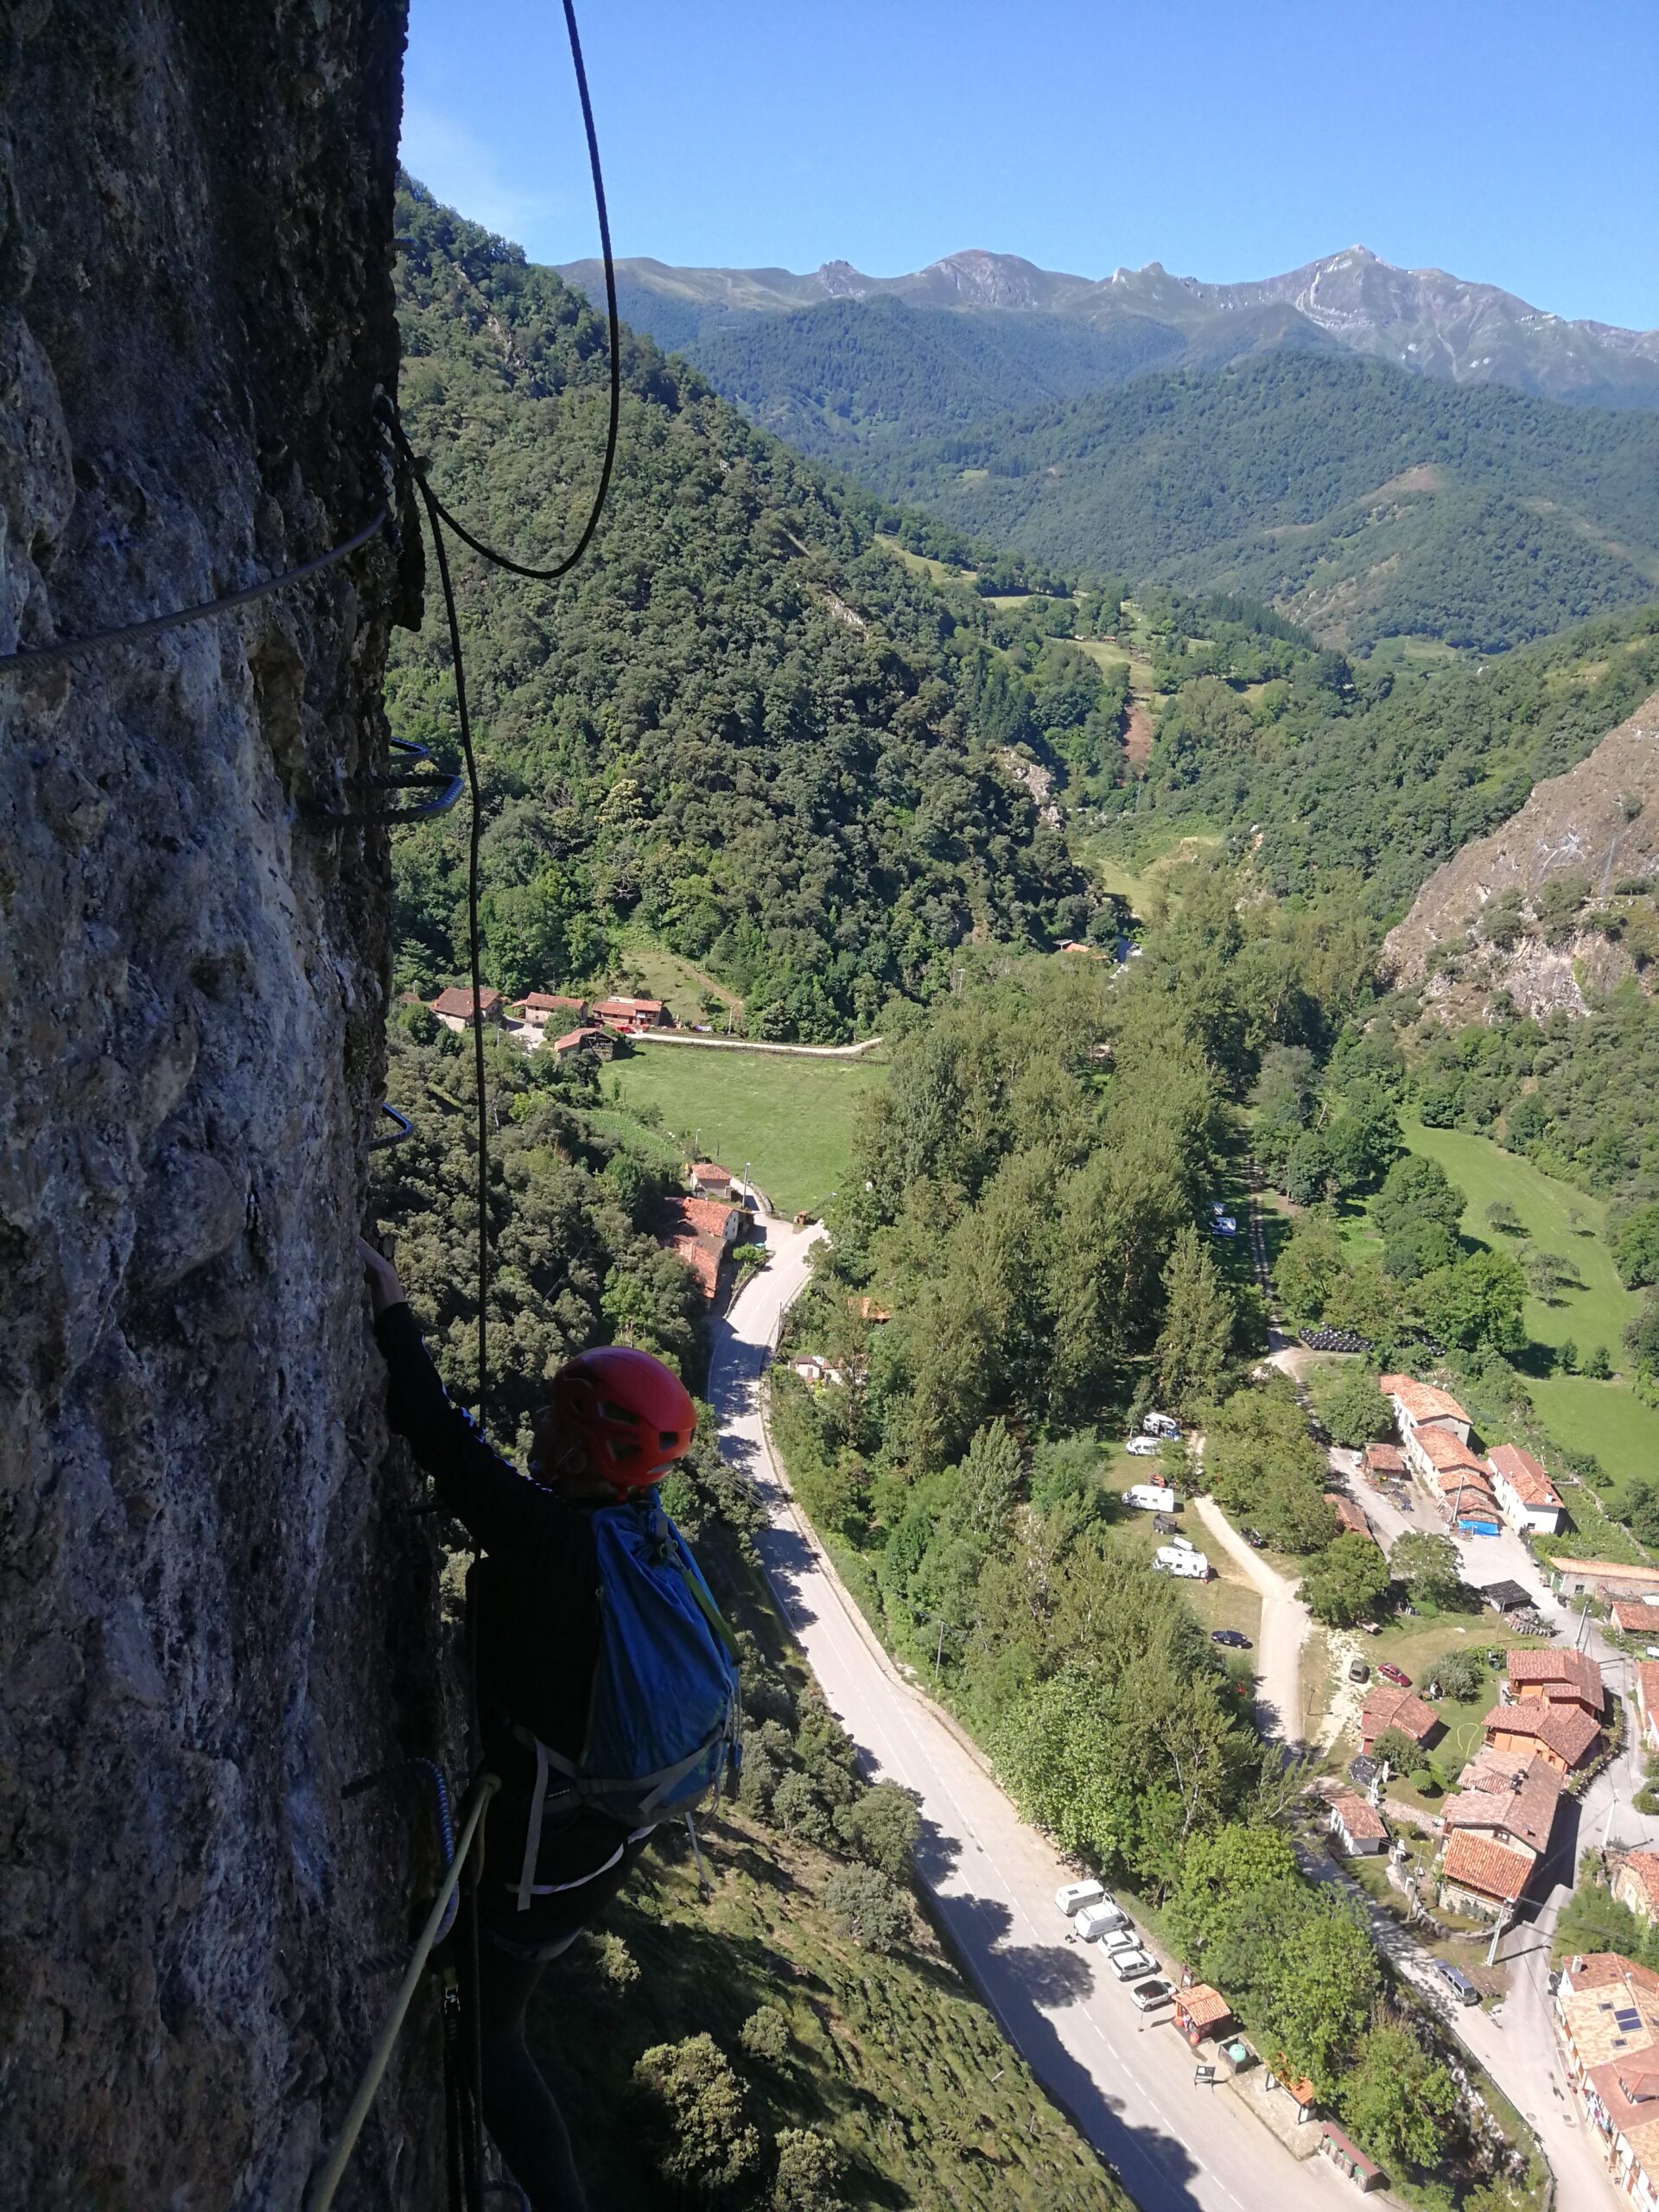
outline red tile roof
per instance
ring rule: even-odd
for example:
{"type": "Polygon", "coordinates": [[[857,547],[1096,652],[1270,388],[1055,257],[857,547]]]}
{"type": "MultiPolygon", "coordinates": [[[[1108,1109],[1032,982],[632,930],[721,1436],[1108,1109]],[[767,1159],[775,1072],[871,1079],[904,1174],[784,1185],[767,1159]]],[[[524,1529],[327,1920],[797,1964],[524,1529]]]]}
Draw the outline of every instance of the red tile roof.
{"type": "Polygon", "coordinates": [[[1220,1993],[1208,1985],[1196,1984],[1178,1992],[1174,2001],[1177,2006],[1197,2028],[1212,2027],[1232,2017],[1230,2005],[1220,1993]]]}
{"type": "Polygon", "coordinates": [[[1560,1508],[1563,1502],[1540,1461],[1518,1446],[1504,1445],[1495,1447],[1488,1455],[1489,1464],[1507,1483],[1522,1503],[1537,1508],[1560,1508]]]}
{"type": "Polygon", "coordinates": [[[1364,1700],[1362,1717],[1362,1731],[1368,1742],[1387,1728],[1396,1728],[1419,1745],[1440,1724],[1432,1708],[1409,1690],[1395,1684],[1376,1682],[1364,1700]]]}
{"type": "Polygon", "coordinates": [[[1490,1491],[1490,1478],[1468,1446],[1446,1430],[1429,1427],[1415,1432],[1414,1441],[1428,1460],[1444,1492],[1449,1486],[1448,1477],[1456,1477],[1490,1491]]]}
{"type": "Polygon", "coordinates": [[[1324,1500],[1333,1508],[1344,1529],[1370,1538],[1372,1533],[1370,1523],[1363,1510],[1357,1503],[1339,1493],[1326,1492],[1324,1500]]]}
{"type": "Polygon", "coordinates": [[[1613,1602],[1611,1609],[1615,1624],[1618,1629],[1626,1633],[1653,1635],[1659,1634],[1659,1606],[1635,1600],[1618,1600],[1613,1602]]]}
{"type": "Polygon", "coordinates": [[[1379,1377],[1379,1388],[1383,1394],[1396,1401],[1412,1423],[1446,1418],[1468,1425],[1471,1416],[1450,1394],[1432,1384],[1425,1384],[1404,1375],[1385,1374],[1379,1377]]]}
{"type": "Polygon", "coordinates": [[[1535,1739],[1563,1758],[1569,1767],[1577,1765],[1587,1756],[1600,1735],[1599,1723],[1575,1705],[1553,1705],[1541,1696],[1494,1707],[1484,1722],[1489,1739],[1497,1732],[1535,1739]]]}
{"type": "Polygon", "coordinates": [[[1605,1699],[1600,1665],[1583,1652],[1573,1649],[1513,1649],[1507,1656],[1507,1675],[1512,1688],[1537,1687],[1546,1697],[1555,1698],[1563,1694],[1582,1700],[1587,1707],[1599,1713],[1605,1699]]]}
{"type": "Polygon", "coordinates": [[[510,1011],[521,1014],[550,1014],[574,1009],[579,1014],[584,1010],[586,1002],[582,998],[532,992],[512,1005],[510,1011]]]}
{"type": "MultiPolygon", "coordinates": [[[[474,1012],[474,996],[470,988],[448,987],[431,1003],[435,1014],[471,1020],[474,1012]]],[[[479,1004],[486,1017],[500,1005],[501,995],[498,990],[486,986],[480,992],[479,1004]]]]}
{"type": "Polygon", "coordinates": [[[601,1027],[586,1026],[564,1033],[555,1040],[554,1048],[556,1053],[601,1039],[610,1033],[601,1027]]]}
{"type": "Polygon", "coordinates": [[[1635,1670],[1640,1708],[1643,1713],[1650,1717],[1659,1711],[1659,1662],[1644,1661],[1637,1663],[1635,1670]]]}
{"type": "Polygon", "coordinates": [[[670,1210],[675,1217],[699,1232],[724,1239],[728,1223],[734,1213],[741,1213],[742,1210],[715,1200],[691,1197],[683,1197],[669,1201],[670,1210]]]}
{"type": "Polygon", "coordinates": [[[1344,1790],[1336,1794],[1331,1801],[1333,1812],[1338,1815],[1350,1839],[1386,1839],[1389,1834],[1385,1821],[1369,1799],[1354,1791],[1344,1790]]]}
{"type": "Polygon", "coordinates": [[[1460,1829],[1454,1832],[1446,1846],[1442,1871],[1445,1878],[1491,1898],[1514,1903],[1521,1897],[1535,1862],[1529,1854],[1504,1847],[1480,1835],[1460,1829]]]}
{"type": "Polygon", "coordinates": [[[1643,1585],[1659,1586],[1659,1567],[1632,1565],[1629,1562],[1550,1555],[1549,1565],[1565,1576],[1581,1576],[1608,1582],[1626,1582],[1634,1586],[1643,1585]]]}
{"type": "Polygon", "coordinates": [[[1394,1474],[1404,1473],[1406,1465],[1402,1452],[1397,1445],[1387,1442],[1375,1442],[1366,1446],[1364,1456],[1367,1466],[1375,1471],[1394,1474]]]}
{"type": "Polygon", "coordinates": [[[593,1009],[595,1014],[621,1019],[658,1015],[664,1011],[664,1001],[652,999],[616,996],[596,1002],[593,1009]]]}
{"type": "Polygon", "coordinates": [[[1659,1998],[1659,1973],[1615,1952],[1571,1955],[1563,1963],[1563,1973],[1573,1994],[1626,1982],[1656,1998],[1659,1998]]]}
{"type": "Polygon", "coordinates": [[[1516,1755],[1486,1746],[1464,1769],[1459,1790],[1445,1801],[1443,1820],[1446,1829],[1503,1830],[1540,1855],[1548,1848],[1561,1790],[1560,1778],[1544,1759],[1534,1757],[1517,1767],[1516,1755]]]}

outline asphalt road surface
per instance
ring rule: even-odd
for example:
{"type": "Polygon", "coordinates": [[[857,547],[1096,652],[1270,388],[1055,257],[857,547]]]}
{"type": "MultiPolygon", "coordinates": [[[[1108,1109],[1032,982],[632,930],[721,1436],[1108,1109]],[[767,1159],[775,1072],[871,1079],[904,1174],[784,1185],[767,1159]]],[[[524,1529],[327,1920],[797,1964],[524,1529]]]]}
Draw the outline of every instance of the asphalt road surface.
{"type": "Polygon", "coordinates": [[[1332,2212],[1352,2202],[1353,2188],[1320,2158],[1298,2163],[1226,2088],[1196,2084],[1193,2056],[1166,2020],[1149,2025],[1053,1905],[1053,1890],[1077,1872],[1026,1822],[935,1707],[898,1675],[833,1575],[791,1497],[763,1431],[760,1386],[780,1316],[804,1281],[815,1230],[798,1230],[768,1223],[772,1263],[744,1286],[715,1327],[709,1394],[721,1418],[722,1452],[753,1478],[766,1501],[769,1521],[759,1541],[766,1574],[830,1706],[849,1729],[868,1769],[918,1793],[925,1826],[917,1863],[953,1944],[1028,2065],[1107,2159],[1143,2212],[1332,2212]]]}

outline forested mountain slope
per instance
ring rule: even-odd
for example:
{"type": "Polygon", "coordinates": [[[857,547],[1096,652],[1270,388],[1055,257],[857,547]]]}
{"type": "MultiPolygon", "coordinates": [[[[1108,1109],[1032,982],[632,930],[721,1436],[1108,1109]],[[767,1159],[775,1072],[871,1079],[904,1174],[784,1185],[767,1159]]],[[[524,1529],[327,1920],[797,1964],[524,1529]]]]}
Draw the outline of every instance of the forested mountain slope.
{"type": "MultiPolygon", "coordinates": [[[[1451,664],[1427,671],[1326,661],[1327,681],[1247,685],[1213,675],[1214,648],[1171,639],[1161,658],[1168,686],[1144,779],[1103,799],[1112,837],[1130,849],[1168,823],[1221,830],[1261,878],[1281,891],[1306,892],[1347,874],[1355,903],[1382,922],[1396,918],[1438,865],[1517,815],[1535,785],[1575,766],[1659,686],[1659,605],[1651,604],[1479,665],[1451,664]]],[[[1181,618],[1190,628],[1209,620],[1200,604],[1181,618]]]]}
{"type": "Polygon", "coordinates": [[[1113,569],[1196,589],[1227,589],[1265,600],[1334,642],[1352,645],[1403,632],[1492,652],[1648,596],[1659,573],[1659,417],[1559,406],[1493,387],[1462,391],[1379,365],[1301,353],[1250,360],[1210,376],[1179,371],[985,427],[908,455],[866,459],[861,473],[891,497],[911,499],[959,528],[1056,561],[1113,569]]]}
{"type": "MultiPolygon", "coordinates": [[[[1034,943],[1087,918],[1081,880],[1026,791],[995,766],[959,659],[946,649],[954,620],[934,589],[878,550],[858,505],[748,423],[696,378],[629,335],[620,455],[609,508],[589,556],[559,586],[527,583],[458,555],[456,579],[490,813],[484,842],[486,974],[509,992],[595,976],[624,924],[641,925],[744,994],[769,1035],[843,1035],[893,992],[917,989],[934,957],[969,936],[1034,943]]],[[[412,187],[399,196],[403,419],[444,499],[479,531],[531,564],[557,557],[586,512],[604,430],[603,323],[556,276],[412,187]]],[[[396,915],[409,976],[427,986],[463,967],[464,824],[453,816],[398,840],[396,915]]],[[[432,607],[424,632],[395,657],[387,693],[394,728],[455,757],[447,645],[432,607]]]]}

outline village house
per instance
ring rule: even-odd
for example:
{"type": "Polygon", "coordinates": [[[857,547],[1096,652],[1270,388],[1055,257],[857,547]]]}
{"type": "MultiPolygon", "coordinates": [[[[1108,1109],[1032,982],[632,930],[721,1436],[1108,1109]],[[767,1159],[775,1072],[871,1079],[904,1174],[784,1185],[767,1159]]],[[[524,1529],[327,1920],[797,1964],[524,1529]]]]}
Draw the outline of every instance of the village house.
{"type": "Polygon", "coordinates": [[[586,1002],[580,998],[532,992],[507,1007],[508,1016],[520,1027],[520,1041],[531,1050],[543,1043],[548,1030],[556,1026],[562,1027],[573,1020],[579,1024],[586,1012],[586,1002]]]}
{"type": "Polygon", "coordinates": [[[1605,1694],[1599,1663],[1576,1649],[1512,1649],[1506,1655],[1507,1693],[1515,1700],[1541,1695],[1552,1704],[1576,1707],[1599,1722],[1605,1711],[1605,1694]]]}
{"type": "Polygon", "coordinates": [[[1644,1750],[1659,1752],[1659,1662],[1642,1661],[1634,1669],[1640,1738],[1644,1750]]]}
{"type": "Polygon", "coordinates": [[[820,1387],[827,1383],[836,1386],[843,1386],[846,1379],[841,1369],[817,1355],[802,1354],[791,1361],[791,1372],[811,1387],[820,1387]]]}
{"type": "Polygon", "coordinates": [[[1393,1442],[1382,1441],[1367,1444],[1363,1458],[1364,1472],[1370,1481],[1377,1484],[1403,1478],[1407,1471],[1406,1461],[1399,1446],[1393,1442]]]}
{"type": "Polygon", "coordinates": [[[1614,1897],[1642,1918],[1650,1922],[1659,1918],[1659,1853],[1635,1850],[1626,1853],[1616,1868],[1611,1885],[1614,1897]]]}
{"type": "Polygon", "coordinates": [[[665,1223],[664,1242],[691,1269],[707,1300],[712,1301],[718,1294],[721,1265],[732,1249],[744,1238],[748,1219],[741,1209],[695,1198],[675,1198],[665,1200],[662,1209],[665,1223]]]}
{"type": "Polygon", "coordinates": [[[1484,1723],[1487,1745],[1500,1752],[1541,1758],[1563,1776],[1589,1763],[1600,1742],[1600,1725],[1575,1704],[1554,1704],[1541,1695],[1494,1707],[1484,1723]]]}
{"type": "MultiPolygon", "coordinates": [[[[470,988],[448,987],[430,1003],[431,1011],[444,1027],[454,1033],[471,1030],[474,1017],[474,995],[470,988]]],[[[485,986],[478,995],[478,1009],[486,1026],[499,1023],[502,1014],[502,996],[499,991],[485,986]]]]}
{"type": "Polygon", "coordinates": [[[1563,1598],[1585,1594],[1601,1599],[1648,1599],[1659,1605],[1659,1567],[1631,1565],[1626,1562],[1549,1555],[1552,1586],[1563,1598]]]}
{"type": "Polygon", "coordinates": [[[1659,1974],[1616,1953],[1572,1955],[1563,1963],[1554,2003],[1567,2075],[1614,2182],[1645,2212],[1659,2207],[1659,1974]]]}
{"type": "Polygon", "coordinates": [[[1382,1815],[1368,1798],[1355,1791],[1344,1789],[1331,1799],[1329,1830],[1344,1855],[1371,1855],[1385,1851],[1389,1832],[1382,1815]]]}
{"type": "Polygon", "coordinates": [[[1478,1529],[1481,1533],[1497,1534],[1501,1525],[1501,1514],[1491,1478],[1481,1463],[1446,1430],[1427,1427],[1407,1443],[1407,1454],[1413,1466],[1432,1491],[1444,1499],[1454,1522],[1478,1529]]]}
{"type": "Polygon", "coordinates": [[[1535,1756],[1523,1758],[1487,1746],[1465,1767],[1459,1789],[1446,1800],[1442,1818],[1444,1841],[1440,1877],[1442,1898],[1454,1909],[1493,1914],[1518,1902],[1550,1842],[1561,1790],[1560,1777],[1547,1760],[1535,1756]]]}
{"type": "Polygon", "coordinates": [[[556,1061],[562,1063],[575,1053],[588,1052],[603,1060],[608,1061],[614,1056],[615,1040],[613,1033],[602,1027],[588,1026],[569,1031],[555,1039],[552,1047],[556,1061]]]}
{"type": "Polygon", "coordinates": [[[1567,1516],[1564,1503],[1539,1460],[1521,1447],[1503,1444],[1489,1452],[1487,1459],[1499,1506],[1508,1524],[1518,1533],[1559,1534],[1567,1516]]]}
{"type": "Polygon", "coordinates": [[[594,1018],[613,1029],[620,1032],[635,1032],[658,1027],[671,1026],[665,1002],[653,999],[614,996],[595,1002],[591,1010],[594,1018]]]}
{"type": "Polygon", "coordinates": [[[730,1171],[713,1161],[698,1161],[690,1166],[688,1178],[696,1196],[724,1200],[730,1197],[734,1179],[730,1171]]]}
{"type": "Polygon", "coordinates": [[[1397,1428],[1409,1460],[1412,1456],[1412,1442],[1417,1435],[1434,1430],[1451,1436],[1459,1444],[1468,1446],[1471,1425],[1471,1417],[1456,1400],[1441,1389],[1399,1374],[1382,1374],[1379,1379],[1379,1389],[1392,1403],[1397,1428]]]}
{"type": "Polygon", "coordinates": [[[1396,1730],[1421,1749],[1440,1732],[1441,1725],[1433,1709],[1410,1690],[1380,1681],[1370,1688],[1361,1712],[1362,1753],[1370,1757],[1376,1739],[1387,1730],[1396,1730]]]}
{"type": "Polygon", "coordinates": [[[1659,1605],[1641,1600],[1619,1599],[1611,1604],[1611,1611],[1614,1624],[1618,1630],[1628,1635],[1649,1638],[1659,1637],[1659,1605]]]}
{"type": "Polygon", "coordinates": [[[1447,1838],[1440,1867],[1440,1899],[1447,1909],[1490,1917],[1513,1908],[1521,1897],[1536,1863],[1531,1853],[1508,1848],[1476,1832],[1458,1828],[1447,1838]]]}
{"type": "Polygon", "coordinates": [[[1370,1522],[1363,1509],[1355,1502],[1338,1492],[1325,1492],[1325,1502],[1331,1505],[1336,1513],[1344,1532],[1357,1534],[1375,1541],[1370,1522]]]}

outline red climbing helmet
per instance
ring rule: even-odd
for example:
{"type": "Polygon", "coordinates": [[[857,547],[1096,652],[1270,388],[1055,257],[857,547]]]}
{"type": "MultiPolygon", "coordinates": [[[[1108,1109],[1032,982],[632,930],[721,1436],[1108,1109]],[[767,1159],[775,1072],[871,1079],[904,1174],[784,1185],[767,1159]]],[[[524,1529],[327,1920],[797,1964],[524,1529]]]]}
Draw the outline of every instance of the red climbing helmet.
{"type": "Polygon", "coordinates": [[[595,1474],[620,1487],[644,1487],[654,1484],[690,1446],[696,1421],[694,1402],[677,1376],[656,1357],[631,1347],[613,1346],[592,1349],[569,1361],[552,1378],[548,1408],[553,1420],[576,1435],[595,1474]]]}

